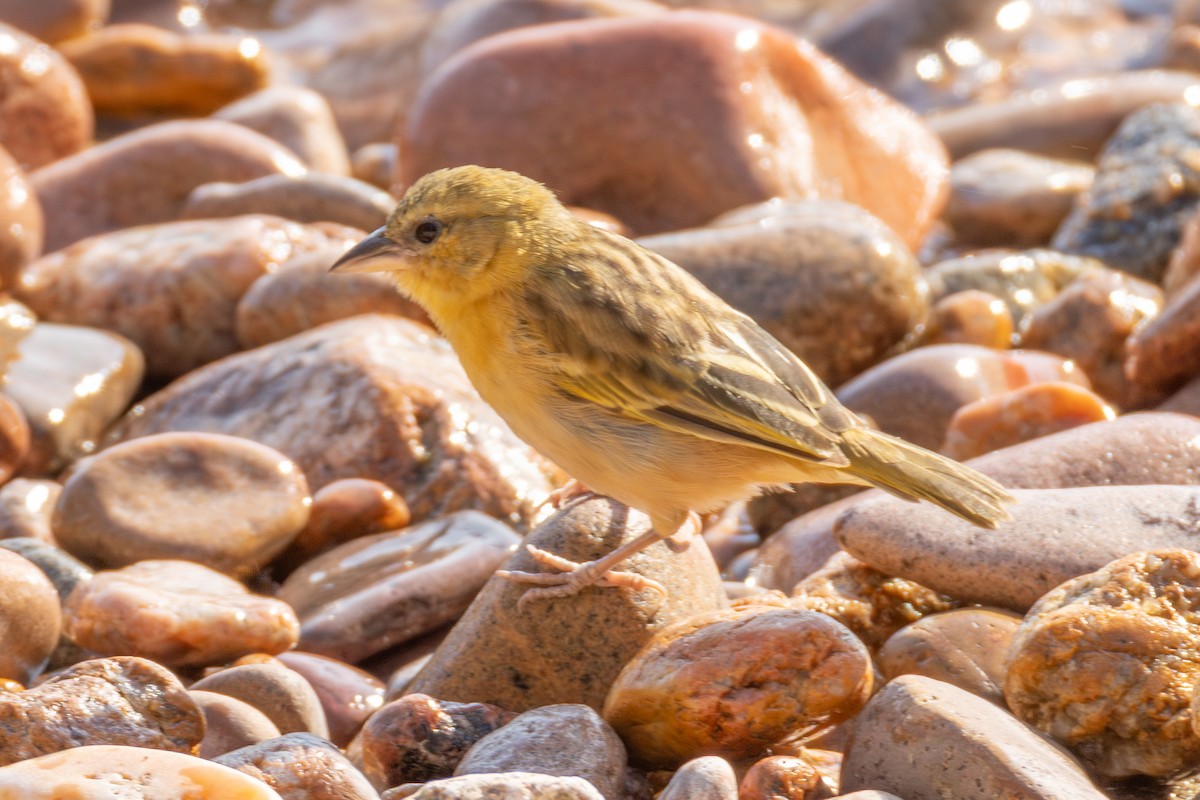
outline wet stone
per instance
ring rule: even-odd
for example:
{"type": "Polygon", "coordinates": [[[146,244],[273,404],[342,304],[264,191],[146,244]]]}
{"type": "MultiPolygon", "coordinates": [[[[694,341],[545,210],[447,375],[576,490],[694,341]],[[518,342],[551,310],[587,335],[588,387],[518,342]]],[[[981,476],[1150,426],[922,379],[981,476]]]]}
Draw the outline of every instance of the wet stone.
{"type": "Polygon", "coordinates": [[[120,657],[89,660],[70,667],[33,688],[13,693],[0,693],[0,763],[7,764],[83,745],[127,745],[186,753],[192,752],[204,735],[203,715],[178,679],[168,669],[142,658],[120,657]]]}
{"type": "Polygon", "coordinates": [[[1022,617],[999,609],[979,608],[963,608],[927,616],[899,630],[887,640],[877,654],[876,662],[884,677],[889,680],[904,674],[917,674],[951,684],[1000,705],[1004,702],[1003,690],[1009,647],[1022,617]]]}
{"type": "Polygon", "coordinates": [[[856,206],[835,202],[773,201],[728,213],[708,227],[644,237],[638,242],[688,270],[731,305],[747,314],[796,354],[828,384],[839,385],[878,361],[924,319],[928,306],[920,266],[901,238],[878,219],[856,206]]]}
{"type": "Polygon", "coordinates": [[[66,632],[80,646],[101,653],[135,654],[177,667],[223,664],[248,653],[279,653],[296,645],[300,628],[291,608],[279,600],[250,594],[241,583],[214,571],[190,562],[150,560],[114,571],[100,572],[72,592],[65,606],[66,632]]]}
{"type": "Polygon", "coordinates": [[[403,317],[432,326],[425,311],[415,303],[398,293],[386,275],[381,273],[329,274],[330,267],[344,251],[344,246],[322,251],[302,254],[288,260],[255,281],[238,302],[236,317],[236,337],[245,350],[275,342],[324,324],[363,314],[385,314],[403,317]]]}
{"type": "Polygon", "coordinates": [[[478,398],[448,345],[423,326],[400,318],[366,315],[324,326],[256,350],[238,354],[190,373],[147,399],[109,433],[117,441],[173,430],[197,430],[246,437],[280,450],[300,467],[314,491],[340,478],[370,478],[401,491],[416,520],[473,506],[497,518],[524,522],[550,490],[550,467],[512,434],[495,413],[478,398]]]}
{"type": "Polygon", "coordinates": [[[833,796],[824,784],[820,772],[804,759],[792,756],[769,756],[756,762],[746,773],[739,785],[738,800],[822,800],[833,796]]]}
{"type": "Polygon", "coordinates": [[[0,142],[21,168],[29,171],[81,151],[91,143],[94,124],[93,111],[83,83],[78,73],[56,50],[8,24],[0,22],[0,142]]]}
{"type": "Polygon", "coordinates": [[[385,700],[385,685],[371,674],[341,661],[316,654],[295,650],[278,654],[278,660],[304,677],[316,693],[326,718],[329,731],[328,738],[340,748],[348,745],[365,721],[380,709],[385,700]]]}
{"type": "Polygon", "coordinates": [[[46,216],[45,252],[53,252],[89,236],[131,227],[175,220],[188,194],[199,185],[221,181],[238,182],[273,174],[300,175],[306,169],[285,147],[245,127],[221,120],[197,119],[171,121],[143,127],[36,170],[30,177],[46,216]],[[137,187],[136,191],[125,190],[128,185],[137,187]]]}
{"type": "Polygon", "coordinates": [[[1014,518],[987,532],[933,508],[906,504],[899,506],[882,496],[858,502],[837,521],[835,532],[843,548],[882,572],[916,581],[961,600],[1024,612],[1044,594],[1064,581],[1098,570],[1111,561],[1134,552],[1165,547],[1200,549],[1200,488],[1194,486],[1146,485],[1039,489],[1009,489],[1018,500],[1008,508],[1014,518]]]}
{"type": "Polygon", "coordinates": [[[960,239],[982,246],[1030,247],[1045,244],[1069,212],[1077,195],[1091,186],[1095,170],[1087,163],[1046,158],[1018,150],[992,149],[974,153],[956,162],[952,167],[950,177],[951,193],[944,215],[960,239]]]}
{"type": "Polygon", "coordinates": [[[9,481],[22,467],[30,453],[32,436],[31,429],[20,406],[6,394],[0,392],[0,486],[9,481]]]}
{"type": "Polygon", "coordinates": [[[335,746],[317,736],[306,733],[291,733],[275,739],[265,741],[227,753],[214,759],[216,763],[231,767],[261,781],[275,790],[285,800],[375,800],[378,796],[364,777],[335,746]]]}
{"type": "Polygon", "coordinates": [[[386,704],[368,719],[348,751],[349,755],[377,789],[381,790],[407,783],[419,783],[451,777],[465,753],[479,740],[511,721],[516,714],[486,703],[458,703],[438,700],[420,693],[409,693],[386,704]]]}
{"type": "Polygon", "coordinates": [[[34,563],[8,549],[0,549],[0,640],[5,644],[0,656],[0,677],[28,684],[42,669],[57,645],[62,625],[58,594],[50,580],[34,563]]]}
{"type": "MultiPolygon", "coordinates": [[[[727,603],[712,554],[699,542],[681,549],[660,541],[622,563],[621,568],[658,581],[668,590],[665,599],[652,589],[591,587],[572,596],[517,605],[528,587],[494,575],[407,689],[445,700],[491,703],[516,712],[555,703],[582,703],[598,709],[622,666],[659,630],[692,615],[723,608],[727,603]]],[[[595,497],[572,502],[529,534],[524,542],[578,563],[596,559],[649,530],[649,518],[607,498],[595,497]]],[[[519,572],[545,570],[522,548],[502,566],[519,572]]]]}
{"type": "Polygon", "coordinates": [[[1108,142],[1100,155],[1094,184],[1080,199],[1053,239],[1054,248],[1099,258],[1109,265],[1154,283],[1160,280],[1187,221],[1200,204],[1200,111],[1185,103],[1153,104],[1131,114],[1108,142]]]}
{"type": "Polygon", "coordinates": [[[405,528],[411,520],[411,514],[402,497],[382,482],[360,478],[348,478],[331,482],[314,494],[308,521],[277,562],[276,567],[282,562],[286,572],[333,548],[363,536],[405,528]]]}
{"type": "Polygon", "coordinates": [[[13,286],[17,279],[21,268],[41,254],[44,235],[42,211],[25,172],[4,147],[0,139],[0,287],[7,289],[13,286]]]}
{"type": "Polygon", "coordinates": [[[199,219],[228,217],[256,213],[269,214],[305,223],[330,222],[368,231],[381,227],[397,201],[386,192],[350,177],[313,172],[303,175],[269,175],[241,183],[210,183],[199,186],[190,192],[179,214],[181,219],[199,219]]]}
{"type": "Polygon", "coordinates": [[[277,141],[298,157],[310,170],[333,175],[347,175],[350,169],[346,146],[327,101],[321,94],[305,87],[289,85],[275,85],[255,92],[214,112],[212,117],[237,123],[277,141]]]}
{"type": "Polygon", "coordinates": [[[58,48],[81,75],[96,113],[134,116],[156,114],[179,116],[204,116],[232,101],[264,86],[268,77],[267,53],[260,49],[256,52],[246,47],[244,37],[196,31],[183,35],[147,24],[125,23],[108,25],[88,35],[62,43],[58,48]]]}
{"type": "Polygon", "coordinates": [[[606,700],[603,715],[626,742],[632,763],[650,767],[672,768],[700,755],[717,755],[740,760],[763,757],[775,744],[804,737],[856,714],[870,695],[874,679],[868,650],[850,630],[822,613],[792,608],[746,605],[737,609],[696,615],[660,632],[631,659],[618,676],[606,700]]]}
{"type": "Polygon", "coordinates": [[[933,305],[919,340],[923,344],[970,344],[1007,350],[1013,343],[1014,323],[1012,314],[1003,300],[987,292],[969,289],[944,296],[933,305]]]}
{"type": "Polygon", "coordinates": [[[1193,772],[1200,763],[1200,741],[1191,702],[1200,667],[1196,644],[1200,628],[1197,599],[1200,595],[1200,554],[1190,549],[1154,549],[1157,544],[1148,541],[1143,552],[1136,552],[1055,588],[1038,601],[1017,631],[1012,647],[1004,690],[1007,704],[1020,718],[1068,746],[1100,774],[1109,777],[1144,775],[1167,779],[1193,772]]]}
{"type": "Polygon", "coordinates": [[[129,337],[146,353],[148,374],[160,378],[173,378],[238,350],[234,319],[239,300],[255,281],[297,254],[344,249],[361,236],[359,231],[338,226],[307,225],[267,215],[251,215],[226,219],[185,221],[143,226],[92,237],[36,261],[24,270],[18,294],[44,320],[103,328],[129,337]]]}
{"type": "Polygon", "coordinates": [[[138,747],[100,745],[79,747],[0,768],[0,797],[18,797],[24,800],[61,800],[65,797],[128,797],[131,790],[137,792],[136,797],[151,800],[186,800],[197,796],[198,786],[202,788],[204,798],[237,798],[241,800],[281,800],[281,796],[264,783],[235,770],[192,755],[138,747]]]}
{"type": "Polygon", "coordinates": [[[266,663],[235,665],[206,676],[192,684],[190,689],[214,692],[238,699],[259,710],[271,720],[280,733],[307,732],[328,739],[328,727],[320,701],[314,689],[302,675],[284,666],[266,663]]]}
{"type": "Polygon", "coordinates": [[[18,345],[17,358],[8,367],[4,377],[4,391],[20,408],[30,427],[31,449],[23,464],[23,472],[28,475],[49,475],[78,458],[94,451],[102,433],[127,407],[140,385],[144,372],[143,354],[133,343],[121,336],[93,328],[39,322],[18,345]]]}
{"type": "Polygon", "coordinates": [[[841,791],[850,793],[870,789],[892,793],[906,800],[943,800],[948,797],[1005,797],[1023,800],[1104,800],[1105,794],[1094,785],[1078,762],[1002,709],[955,686],[921,676],[904,675],[888,683],[871,700],[855,722],[855,734],[846,751],[841,777],[841,791]]]}
{"type": "Polygon", "coordinates": [[[200,743],[197,754],[203,758],[212,759],[231,751],[280,736],[277,726],[258,708],[242,700],[222,694],[203,690],[189,689],[188,693],[204,714],[205,725],[204,737],[200,743]]]}
{"type": "Polygon", "coordinates": [[[64,486],[54,512],[52,524],[56,541],[65,549],[88,563],[104,567],[120,567],[148,559],[178,559],[194,561],[233,576],[247,576],[261,569],[292,540],[308,520],[310,499],[305,477],[290,460],[274,450],[247,439],[206,433],[167,433],[122,443],[79,462],[64,486]]]}
{"type": "Polygon", "coordinates": [[[360,537],[311,560],[290,575],[276,595],[294,608],[301,622],[301,647],[305,650],[353,662],[436,629],[457,619],[500,565],[516,550],[521,537],[504,524],[477,511],[463,511],[397,531],[360,537]]]}
{"type": "Polygon", "coordinates": [[[1179,288],[1169,299],[1161,313],[1132,332],[1125,344],[1123,367],[1136,397],[1141,400],[1160,398],[1163,394],[1176,390],[1200,373],[1200,360],[1197,356],[1200,331],[1200,279],[1192,279],[1179,288]]]}

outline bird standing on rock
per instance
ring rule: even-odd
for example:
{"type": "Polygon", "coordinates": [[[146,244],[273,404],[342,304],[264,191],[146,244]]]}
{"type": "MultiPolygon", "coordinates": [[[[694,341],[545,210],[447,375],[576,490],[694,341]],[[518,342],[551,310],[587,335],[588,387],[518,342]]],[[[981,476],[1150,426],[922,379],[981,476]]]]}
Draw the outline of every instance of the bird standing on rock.
{"type": "Polygon", "coordinates": [[[413,184],[382,227],[345,253],[332,272],[386,272],[400,291],[423,306],[456,351],[475,388],[519,436],[589,488],[649,514],[652,530],[594,561],[578,564],[530,546],[534,559],[560,572],[504,572],[509,579],[536,585],[521,600],[571,595],[591,584],[663,589],[657,582],[612,568],[659,539],[700,529],[697,515],[772,487],[802,481],[872,485],[909,500],[926,499],[982,527],[993,528],[1008,516],[1002,504],[1012,498],[997,482],[955,461],[870,428],[842,405],[806,365],[748,317],[732,308],[682,268],[629,240],[580,221],[542,185],[514,172],[466,165],[432,172],[413,184]]]}

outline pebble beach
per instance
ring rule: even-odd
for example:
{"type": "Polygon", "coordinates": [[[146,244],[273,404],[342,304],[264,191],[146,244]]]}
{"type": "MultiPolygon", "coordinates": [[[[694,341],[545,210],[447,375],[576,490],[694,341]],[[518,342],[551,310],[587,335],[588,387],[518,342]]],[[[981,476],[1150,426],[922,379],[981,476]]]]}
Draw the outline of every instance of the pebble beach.
{"type": "Polygon", "coordinates": [[[3,0],[0,28],[0,800],[1200,800],[1200,2],[1186,0],[79,0],[3,0]],[[435,169],[468,164],[507,168],[546,184],[582,221],[625,236],[681,266],[792,350],[869,425],[972,466],[1012,492],[1011,518],[986,531],[933,506],[854,486],[794,485],[709,513],[691,542],[658,541],[620,566],[665,588],[592,587],[568,597],[520,603],[526,587],[494,573],[544,570],[526,544],[584,563],[648,532],[650,518],[607,497],[587,494],[548,503],[570,476],[515,435],[479,395],[427,314],[379,273],[328,274],[341,255],[381,225],[409,185],[435,169]]]}

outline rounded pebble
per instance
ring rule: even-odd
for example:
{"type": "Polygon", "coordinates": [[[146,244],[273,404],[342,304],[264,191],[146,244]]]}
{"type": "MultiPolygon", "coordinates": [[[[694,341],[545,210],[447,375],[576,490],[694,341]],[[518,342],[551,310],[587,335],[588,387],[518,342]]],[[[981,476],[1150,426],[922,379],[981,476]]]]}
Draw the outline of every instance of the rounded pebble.
{"type": "Polygon", "coordinates": [[[340,748],[348,745],[365,721],[381,708],[385,700],[385,684],[370,673],[332,658],[297,650],[290,650],[277,655],[279,661],[305,678],[315,691],[325,715],[329,731],[329,739],[340,748]]]}
{"type": "Polygon", "coordinates": [[[214,762],[228,766],[253,777],[274,788],[287,800],[378,800],[378,795],[365,778],[337,748],[324,739],[307,733],[293,733],[244,747],[215,758],[214,762]]]}
{"type": "Polygon", "coordinates": [[[189,694],[203,713],[205,722],[205,732],[197,753],[201,757],[210,760],[233,750],[278,737],[280,732],[274,723],[257,707],[240,699],[219,693],[189,688],[189,694]]]}
{"type": "Polygon", "coordinates": [[[23,267],[41,254],[44,235],[44,224],[42,210],[26,174],[1,143],[0,146],[0,287],[7,289],[15,284],[23,267]]]}
{"type": "Polygon", "coordinates": [[[5,643],[0,655],[0,677],[27,684],[40,672],[57,645],[62,623],[58,594],[48,577],[33,563],[18,554],[5,549],[0,549],[0,641],[5,643]]]}
{"type": "Polygon", "coordinates": [[[347,175],[351,169],[345,143],[339,130],[328,102],[321,94],[306,87],[291,85],[275,85],[254,92],[214,112],[213,118],[234,122],[258,132],[280,143],[314,171],[334,175],[347,175]]]}

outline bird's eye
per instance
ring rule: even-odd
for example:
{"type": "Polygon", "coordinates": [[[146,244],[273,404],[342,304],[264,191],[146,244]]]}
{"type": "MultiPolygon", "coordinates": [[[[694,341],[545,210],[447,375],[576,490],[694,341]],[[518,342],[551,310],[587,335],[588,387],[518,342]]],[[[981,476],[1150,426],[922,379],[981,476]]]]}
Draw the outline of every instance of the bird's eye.
{"type": "Polygon", "coordinates": [[[423,244],[431,244],[438,238],[444,227],[442,223],[435,219],[428,219],[418,224],[414,230],[414,236],[417,241],[423,244]]]}

